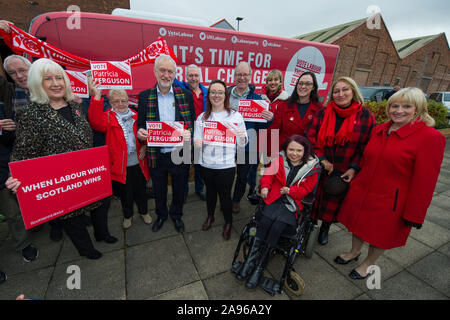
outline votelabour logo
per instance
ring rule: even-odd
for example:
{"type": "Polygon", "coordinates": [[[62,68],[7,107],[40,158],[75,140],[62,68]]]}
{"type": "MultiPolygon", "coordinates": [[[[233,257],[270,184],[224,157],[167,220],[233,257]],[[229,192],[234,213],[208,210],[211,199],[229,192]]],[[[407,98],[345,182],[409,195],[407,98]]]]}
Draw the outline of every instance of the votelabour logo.
{"type": "Polygon", "coordinates": [[[161,36],[163,37],[167,35],[167,30],[163,27],[162,26],[159,30],[160,37],[161,36]]]}
{"type": "Polygon", "coordinates": [[[201,40],[205,40],[206,38],[206,34],[203,32],[201,32],[199,36],[201,40]]]}

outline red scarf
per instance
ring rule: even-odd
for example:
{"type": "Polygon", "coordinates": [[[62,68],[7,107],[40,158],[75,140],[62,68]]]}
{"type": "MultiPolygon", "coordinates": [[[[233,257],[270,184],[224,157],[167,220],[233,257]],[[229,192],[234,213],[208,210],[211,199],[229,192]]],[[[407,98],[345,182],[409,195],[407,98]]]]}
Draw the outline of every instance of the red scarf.
{"type": "Polygon", "coordinates": [[[269,98],[270,102],[272,102],[280,95],[282,90],[281,89],[281,88],[274,93],[270,93],[267,87],[267,85],[265,85],[264,89],[265,89],[267,97],[269,98]]]}
{"type": "MultiPolygon", "coordinates": [[[[13,25],[10,24],[11,33],[7,33],[0,29],[0,36],[4,37],[4,41],[13,52],[19,55],[26,53],[39,58],[47,58],[52,60],[59,64],[69,67],[81,69],[90,69],[90,60],[82,58],[62,50],[36,38],[13,25]]],[[[124,61],[125,62],[129,62],[132,67],[148,63],[153,63],[158,56],[162,54],[166,54],[171,56],[177,62],[174,52],[170,48],[162,37],[160,37],[155,41],[134,56],[124,61]]]]}
{"type": "Polygon", "coordinates": [[[328,146],[332,146],[336,144],[341,146],[350,141],[353,131],[354,124],[357,113],[361,111],[362,106],[359,102],[354,102],[347,108],[342,108],[338,106],[333,102],[330,102],[325,110],[324,119],[319,131],[318,138],[318,145],[321,147],[328,146]],[[335,135],[336,114],[340,117],[344,117],[345,119],[342,125],[337,133],[335,135]]]}

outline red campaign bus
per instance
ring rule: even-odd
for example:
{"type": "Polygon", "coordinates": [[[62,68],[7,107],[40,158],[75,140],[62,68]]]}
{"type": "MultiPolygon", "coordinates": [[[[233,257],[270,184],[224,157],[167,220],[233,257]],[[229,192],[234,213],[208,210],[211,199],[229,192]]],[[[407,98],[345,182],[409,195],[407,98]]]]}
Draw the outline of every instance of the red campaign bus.
{"type": "MultiPolygon", "coordinates": [[[[133,56],[162,36],[178,57],[176,79],[186,80],[186,67],[191,64],[197,64],[201,69],[202,83],[207,86],[213,79],[220,79],[229,85],[234,84],[234,68],[241,61],[249,62],[253,70],[251,82],[259,89],[265,84],[265,78],[270,70],[277,69],[282,71],[284,78],[284,88],[290,95],[298,78],[304,71],[313,71],[316,75],[319,86],[319,95],[322,99],[328,94],[331,84],[339,50],[338,46],[307,41],[205,27],[104,14],[82,12],[78,13],[78,29],[69,23],[74,19],[72,12],[51,12],[40,15],[33,19],[29,33],[65,51],[92,61],[122,61],[133,56]]],[[[156,82],[152,63],[142,66],[132,67],[133,89],[127,91],[131,94],[136,94],[153,86],[156,82]]]]}

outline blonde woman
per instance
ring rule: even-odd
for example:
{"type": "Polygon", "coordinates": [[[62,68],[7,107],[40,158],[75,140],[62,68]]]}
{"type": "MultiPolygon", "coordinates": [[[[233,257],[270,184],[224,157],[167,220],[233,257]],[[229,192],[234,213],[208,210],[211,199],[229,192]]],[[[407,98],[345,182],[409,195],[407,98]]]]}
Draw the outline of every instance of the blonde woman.
{"type": "Polygon", "coordinates": [[[354,80],[347,77],[340,77],[333,84],[330,93],[330,101],[325,108],[320,110],[313,118],[305,133],[306,137],[313,143],[315,153],[319,158],[324,169],[321,176],[314,211],[314,218],[322,220],[318,241],[322,245],[327,244],[330,225],[336,221],[336,216],[345,194],[345,188],[340,187],[350,182],[354,176],[360,169],[361,158],[365,147],[369,139],[371,131],[375,124],[375,119],[368,109],[362,106],[363,98],[354,80]]]}
{"type": "Polygon", "coordinates": [[[351,184],[349,191],[338,215],[338,221],[345,225],[353,234],[351,250],[336,257],[335,262],[339,264],[345,264],[358,259],[364,242],[370,243],[367,258],[348,275],[353,279],[363,279],[367,277],[367,268],[375,263],[377,259],[385,250],[405,245],[412,227],[420,228],[424,221],[427,210],[430,204],[439,174],[446,142],[445,137],[438,131],[433,128],[435,120],[427,113],[427,103],[423,92],[417,88],[405,88],[392,95],[388,101],[386,109],[389,121],[374,128],[362,160],[364,165],[351,184]]]}

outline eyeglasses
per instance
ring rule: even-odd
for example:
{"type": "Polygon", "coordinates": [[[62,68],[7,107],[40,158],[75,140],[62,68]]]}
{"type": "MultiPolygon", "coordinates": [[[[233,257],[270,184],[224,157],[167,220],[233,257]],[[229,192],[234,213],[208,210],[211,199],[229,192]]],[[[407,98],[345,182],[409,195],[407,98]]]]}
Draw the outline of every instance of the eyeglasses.
{"type": "Polygon", "coordinates": [[[241,78],[246,77],[250,76],[250,74],[249,74],[235,74],[235,77],[238,78],[243,77],[241,78]]]}
{"type": "Polygon", "coordinates": [[[220,96],[225,94],[225,92],[223,91],[212,91],[211,90],[210,95],[218,95],[220,96]]]}
{"type": "Polygon", "coordinates": [[[12,77],[13,77],[19,74],[23,74],[28,72],[28,69],[18,69],[20,70],[10,72],[6,72],[12,77]]]}
{"type": "Polygon", "coordinates": [[[124,100],[110,100],[110,104],[128,104],[128,100],[122,99],[124,100]]]}
{"type": "Polygon", "coordinates": [[[302,81],[298,82],[298,85],[299,87],[304,86],[309,87],[313,86],[313,82],[300,82],[302,81]]]}

